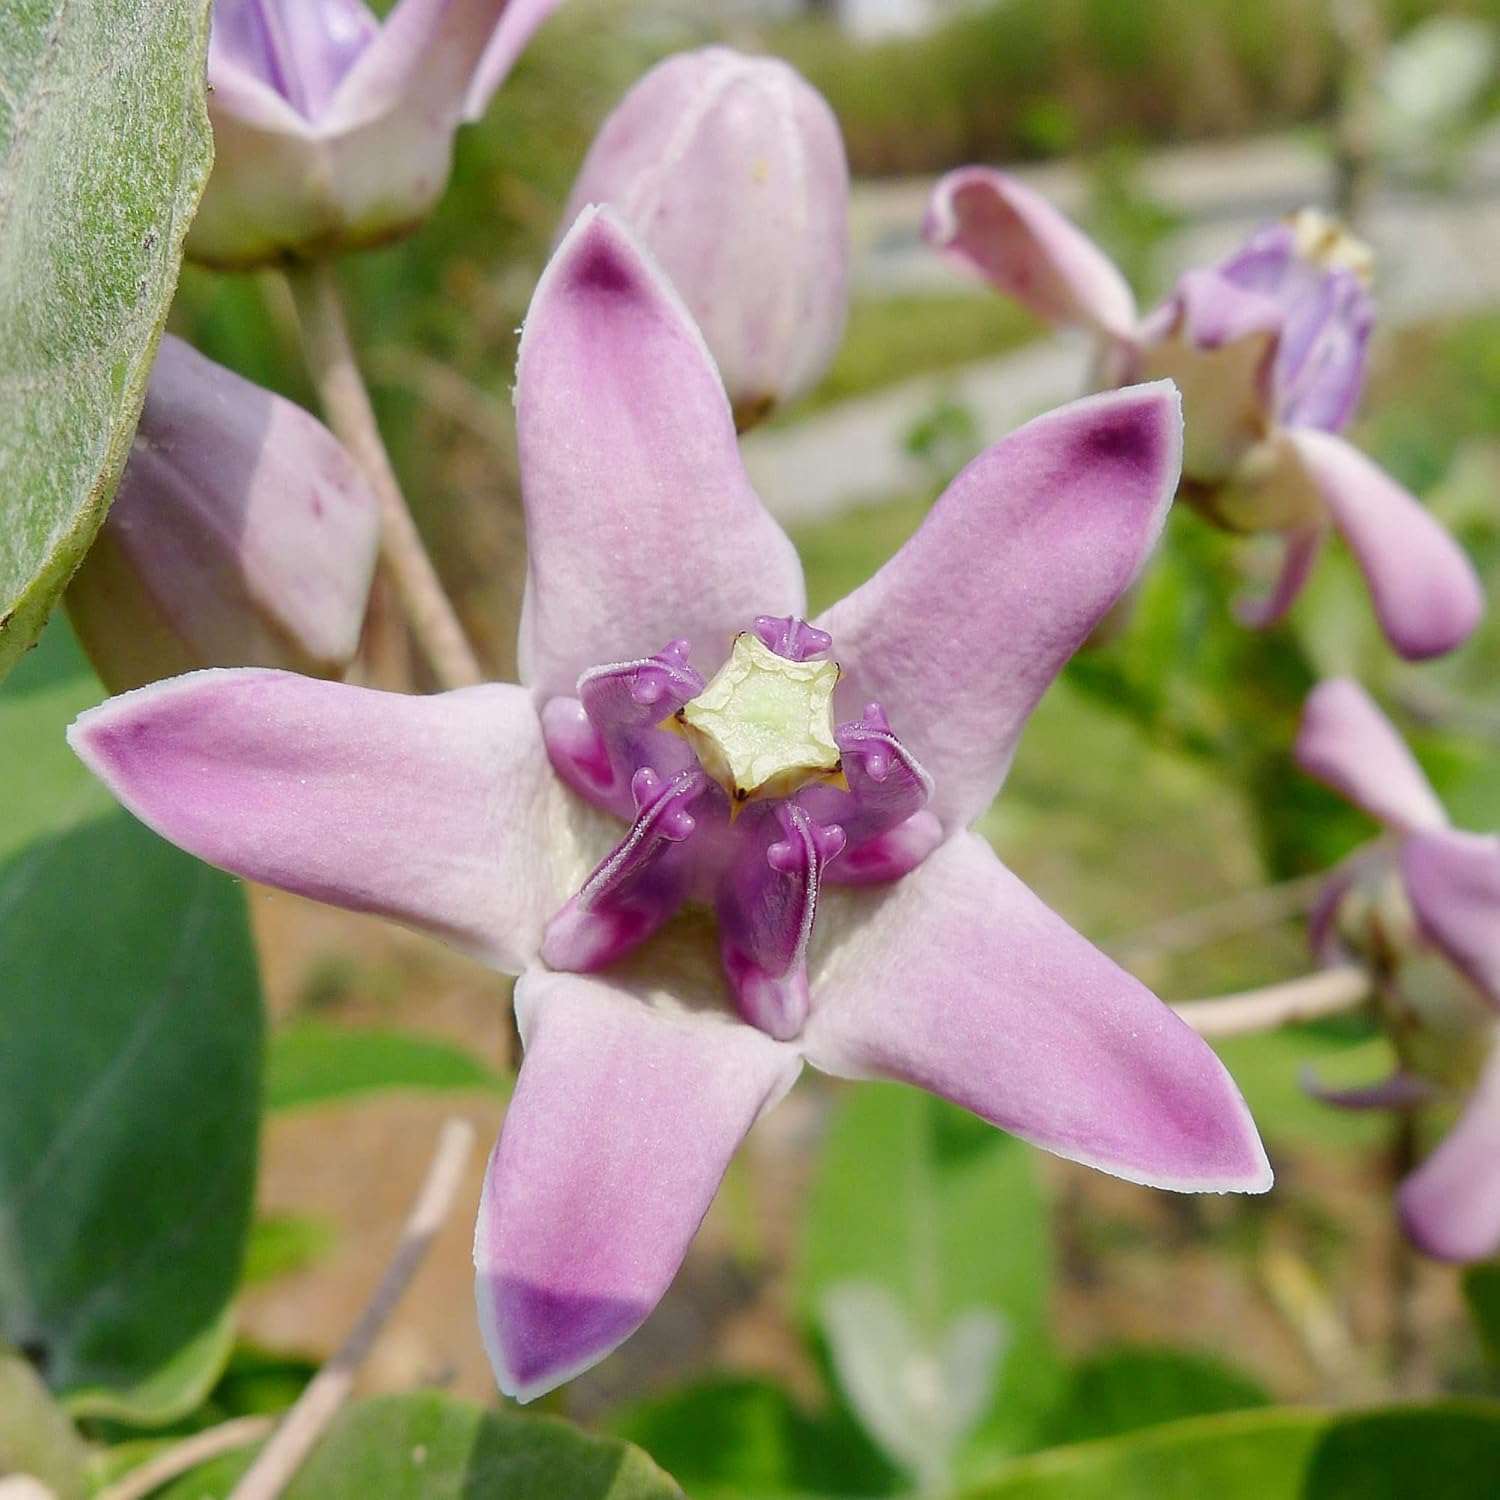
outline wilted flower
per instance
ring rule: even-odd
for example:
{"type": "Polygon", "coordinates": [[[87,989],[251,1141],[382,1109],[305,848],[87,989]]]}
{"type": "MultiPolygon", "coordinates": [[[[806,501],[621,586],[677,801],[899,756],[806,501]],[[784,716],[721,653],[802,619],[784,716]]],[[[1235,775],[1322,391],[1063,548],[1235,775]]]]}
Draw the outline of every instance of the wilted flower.
{"type": "Polygon", "coordinates": [[[115,692],[205,666],[279,666],[317,675],[337,676],[349,665],[359,643],[378,546],[379,519],[376,499],[344,448],[322,424],[298,406],[240,377],[168,334],[162,340],[131,451],[112,508],[65,596],[75,629],[101,680],[115,692]]]}
{"type": "Polygon", "coordinates": [[[1411,753],[1363,689],[1350,679],[1320,683],[1307,701],[1296,747],[1297,762],[1383,824],[1390,838],[1353,854],[1330,880],[1313,918],[1314,945],[1325,959],[1351,949],[1383,976],[1380,1008],[1401,1062],[1397,1073],[1381,1085],[1344,1092],[1320,1090],[1321,1097],[1352,1107],[1403,1107],[1452,1096],[1466,1100],[1457,1124],[1399,1190],[1399,1210],[1410,1237],[1430,1255],[1453,1260],[1484,1259],[1500,1248],[1500,975],[1500,837],[1455,831],[1411,753]],[[1461,995],[1406,982],[1405,969],[1423,951],[1435,953],[1468,981],[1461,995]]]}
{"type": "Polygon", "coordinates": [[[420,225],[448,183],[454,134],[462,122],[478,118],[531,35],[561,0],[400,0],[382,23],[361,0],[215,0],[209,51],[209,111],[216,143],[214,168],[186,244],[190,256],[209,264],[237,267],[312,258],[396,239],[420,225]]]}
{"type": "Polygon", "coordinates": [[[1260,229],[1220,265],[1186,272],[1167,301],[1142,320],[1121,272],[1082,232],[1025,185],[1001,172],[967,167],[943,178],[930,201],[925,236],[1048,322],[1081,325],[1098,339],[1097,377],[1105,386],[1170,375],[1183,391],[1186,425],[1182,495],[1215,522],[1233,531],[1280,533],[1286,546],[1280,575],[1268,597],[1241,610],[1245,622],[1265,626],[1281,618],[1299,596],[1331,528],[1340,532],[1364,575],[1382,628],[1397,652],[1412,660],[1448,652],[1470,634],[1483,609],[1483,596],[1469,559],[1420,502],[1339,435],[1353,414],[1365,373],[1366,347],[1373,320],[1370,252],[1330,219],[1310,210],[1260,229]]]}
{"type": "Polygon", "coordinates": [[[530,564],[519,646],[523,681],[413,698],[260,671],[200,673],[113,700],[78,721],[71,742],[125,804],[171,840],[241,875],[432,930],[511,974],[526,1058],[487,1177],[475,1240],[481,1324],[502,1388],[525,1400],[589,1367],[638,1327],[666,1290],[742,1136],[809,1062],[834,1074],[906,1078],[1048,1149],[1140,1182],[1184,1190],[1264,1190],[1271,1174],[1244,1104],[1217,1058],[1184,1023],[1034,897],[966,827],[998,790],[1026,717],[1064,661],[1131,580],[1158,534],[1177,475],[1181,418],[1167,384],[1096,397],[1040,419],[981,456],[956,479],[913,540],[869,582],[808,625],[797,554],[748,485],[722,386],[688,313],[628,230],[608,211],[585,211],[539,283],[523,333],[515,394],[530,564]]]}
{"type": "Polygon", "coordinates": [[[713,47],[668,58],[636,83],[602,126],[583,164],[562,220],[566,228],[586,205],[608,203],[622,215],[656,257],[694,316],[716,361],[741,430],[810,389],[825,372],[842,340],[847,315],[848,175],[840,130],[825,100],[795,70],[780,60],[713,47]]]}

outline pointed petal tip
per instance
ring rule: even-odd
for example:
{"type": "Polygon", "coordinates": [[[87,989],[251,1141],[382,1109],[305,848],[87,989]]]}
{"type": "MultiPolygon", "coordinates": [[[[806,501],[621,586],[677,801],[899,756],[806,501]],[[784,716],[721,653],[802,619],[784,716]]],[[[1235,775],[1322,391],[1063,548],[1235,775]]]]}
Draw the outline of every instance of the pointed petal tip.
{"type": "Polygon", "coordinates": [[[581,1375],[619,1347],[653,1310],[650,1306],[612,1299],[566,1294],[510,1278],[493,1276],[480,1269],[476,1275],[476,1296],[481,1336],[501,1393],[523,1406],[581,1375]]]}

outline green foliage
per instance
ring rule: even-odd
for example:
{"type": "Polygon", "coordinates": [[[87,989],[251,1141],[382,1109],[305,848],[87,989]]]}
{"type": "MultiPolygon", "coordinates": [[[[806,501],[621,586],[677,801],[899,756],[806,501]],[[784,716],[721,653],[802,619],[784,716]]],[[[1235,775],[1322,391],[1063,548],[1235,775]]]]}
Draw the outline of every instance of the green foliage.
{"type": "MultiPolygon", "coordinates": [[[[377,1397],[350,1405],[337,1419],[284,1493],[285,1500],[521,1500],[678,1500],[683,1492],[642,1452],[616,1440],[591,1437],[560,1421],[495,1413],[472,1404],[433,1394],[377,1397]]],[[[197,1469],[160,1493],[159,1500],[224,1500],[253,1455],[242,1451],[197,1469]]]]}
{"type": "Polygon", "coordinates": [[[262,1013],[243,897],[235,883],[171,848],[112,805],[63,740],[67,720],[99,696],[64,629],[55,628],[0,692],[0,743],[27,746],[15,773],[0,784],[0,973],[4,973],[4,1044],[0,1055],[0,1335],[29,1355],[72,1410],[148,1423],[169,1421],[201,1400],[227,1357],[231,1338],[229,1303],[237,1280],[251,1206],[261,1087],[262,1013]]]}
{"type": "Polygon", "coordinates": [[[421,1036],[381,1030],[353,1030],[310,1020],[298,1020],[276,1030],[272,1037],[267,1065],[266,1107],[274,1112],[307,1107],[392,1089],[432,1091],[476,1090],[491,1093],[508,1088],[508,1081],[462,1048],[421,1036]]]}
{"type": "Polygon", "coordinates": [[[77,1500],[84,1494],[84,1475],[87,1456],[85,1445],[28,1360],[0,1344],[0,1477],[10,1473],[24,1473],[44,1482],[57,1500],[77,1500]]]}
{"type": "Polygon", "coordinates": [[[1467,1266],[1463,1278],[1463,1290],[1475,1328],[1489,1362],[1500,1369],[1500,1261],[1467,1266]]]}
{"type": "Polygon", "coordinates": [[[1062,1398],[1046,1424],[1045,1441],[1048,1447],[1104,1438],[1183,1418],[1267,1405],[1269,1398],[1265,1390],[1240,1372],[1207,1355],[1166,1348],[1121,1347],[1096,1353],[1070,1369],[1062,1398]]]}
{"type": "Polygon", "coordinates": [[[1477,1403],[1451,1403],[1342,1414],[1285,1408],[1190,1419],[1099,1442],[1052,1450],[1015,1462],[990,1481],[962,1491],[961,1500],[1203,1500],[1403,1500],[1468,1500],[1492,1490],[1500,1444],[1500,1406],[1477,1403]]]}
{"type": "Polygon", "coordinates": [[[75,1411],[107,1412],[144,1422],[169,1420],[202,1398],[228,1351],[224,1311],[237,1281],[253,1191],[263,1019],[242,894],[230,880],[169,847],[123,813],[36,842],[0,868],[0,970],[6,974],[6,1041],[0,1065],[0,1323],[8,1340],[28,1353],[75,1411]]]}
{"type": "Polygon", "coordinates": [[[1027,1147],[951,1105],[901,1085],[869,1084],[849,1091],[831,1124],[806,1212],[795,1292],[804,1317],[832,1337],[826,1306],[830,1295],[852,1283],[879,1286],[908,1317],[917,1341],[907,1358],[936,1360],[956,1323],[977,1313],[999,1319],[1006,1342],[992,1390],[980,1394],[978,1422],[955,1460],[966,1468],[980,1455],[1023,1450],[1057,1389],[1058,1368],[1047,1325],[1052,1266],[1047,1206],[1027,1147]]]}
{"type": "Polygon", "coordinates": [[[783,1389],[767,1381],[726,1375],[682,1388],[615,1414],[609,1430],[646,1450],[675,1475],[695,1500],[798,1500],[811,1496],[875,1496],[902,1492],[905,1487],[848,1414],[840,1409],[814,1413],[802,1410],[783,1389]]]}
{"type": "Polygon", "coordinates": [[[98,0],[84,7],[61,0],[7,6],[0,46],[0,449],[5,525],[0,530],[0,678],[32,643],[106,513],[132,440],[156,345],[177,278],[183,238],[206,179],[212,153],[202,84],[208,21],[208,0],[98,0]]]}

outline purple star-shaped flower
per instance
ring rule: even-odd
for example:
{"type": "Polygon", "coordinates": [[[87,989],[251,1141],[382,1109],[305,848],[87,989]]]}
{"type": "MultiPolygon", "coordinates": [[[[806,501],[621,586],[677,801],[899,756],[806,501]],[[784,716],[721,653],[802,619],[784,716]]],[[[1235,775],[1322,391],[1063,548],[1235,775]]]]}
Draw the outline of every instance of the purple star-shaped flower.
{"type": "Polygon", "coordinates": [[[1341,534],[1365,577],[1380,626],[1395,649],[1410,660],[1440,655],[1468,638],[1483,610],[1483,593],[1467,556],[1415,498],[1342,437],[1362,387],[1374,309],[1369,293],[1370,253],[1333,221],[1311,210],[1263,227],[1217,266],[1187,271],[1162,306],[1141,319],[1127,281],[1101,249],[1027,185],[999,171],[970,166],[946,175],[934,190],[923,231],[929,241],[1049,322],[1084,327],[1098,340],[1097,378],[1106,385],[1170,376],[1183,391],[1186,426],[1182,493],[1212,519],[1233,531],[1280,533],[1286,547],[1279,576],[1267,597],[1241,606],[1244,622],[1261,627],[1278,621],[1298,599],[1331,528],[1341,534]]]}
{"type": "Polygon", "coordinates": [[[809,625],[797,554],[748,485],[722,384],[682,303],[617,217],[589,209],[560,246],[536,291],[521,343],[515,398],[530,560],[520,639],[521,682],[411,698],[258,670],[204,672],[144,688],[81,717],[72,744],[126,805],[175,843],[244,876],[433,931],[519,979],[514,996],[526,1057],[487,1179],[474,1242],[482,1328],[503,1390],[525,1400],[585,1369],[628,1337],[665,1293],[739,1140],[809,1062],[834,1074],[908,1079],[1047,1149],[1142,1183],[1183,1190],[1265,1190],[1271,1172],[1243,1101],[1214,1053],[1147,990],[1052,914],[967,827],[998,791],[1027,716],[1055,674],[1133,578],[1158,534],[1177,478],[1180,426],[1176,393],[1165,382],[1085,400],[1031,423],[969,465],[892,563],[809,625]]]}
{"type": "Polygon", "coordinates": [[[1350,928],[1398,958],[1411,939],[1438,952],[1468,981],[1481,1003],[1468,1012],[1450,1007],[1431,1019],[1406,1004],[1390,1020],[1404,1066],[1392,1078],[1374,1087],[1320,1095],[1346,1107],[1404,1107],[1456,1090],[1467,1096],[1461,1116],[1442,1142],[1401,1186],[1397,1204],[1409,1236],[1434,1257],[1463,1261],[1483,1259],[1500,1250],[1500,1045],[1500,875],[1500,837],[1455,831],[1413,756],[1363,688],[1348,678],[1321,682],[1307,700],[1296,746],[1297,763],[1383,824],[1394,841],[1356,852],[1332,877],[1313,915],[1314,948],[1326,959],[1337,954],[1350,928]],[[1409,935],[1389,930],[1404,925],[1415,929],[1409,935]]]}

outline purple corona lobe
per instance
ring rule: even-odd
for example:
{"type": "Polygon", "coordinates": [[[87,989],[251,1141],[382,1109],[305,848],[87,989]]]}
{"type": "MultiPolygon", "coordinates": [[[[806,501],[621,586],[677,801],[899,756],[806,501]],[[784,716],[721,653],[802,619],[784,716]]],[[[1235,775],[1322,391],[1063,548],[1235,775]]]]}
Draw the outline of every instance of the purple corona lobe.
{"type": "MultiPolygon", "coordinates": [[[[552,699],[541,712],[552,765],[570,788],[605,811],[630,820],[629,830],[550,923],[542,952],[551,967],[591,973],[622,957],[656,931],[687,901],[701,902],[718,912],[724,973],[744,1019],[781,1041],[798,1036],[808,1012],[806,961],[822,880],[847,863],[850,885],[892,880],[914,868],[938,841],[922,818],[933,782],[901,743],[879,703],[869,703],[860,719],[834,727],[840,785],[814,775],[777,794],[741,801],[711,776],[687,742],[667,726],[706,686],[689,662],[690,644],[678,638],[648,659],[593,667],[579,679],[577,698],[552,699]]],[[[831,652],[834,638],[797,616],[758,615],[749,633],[786,662],[801,664],[831,652]]]]}

